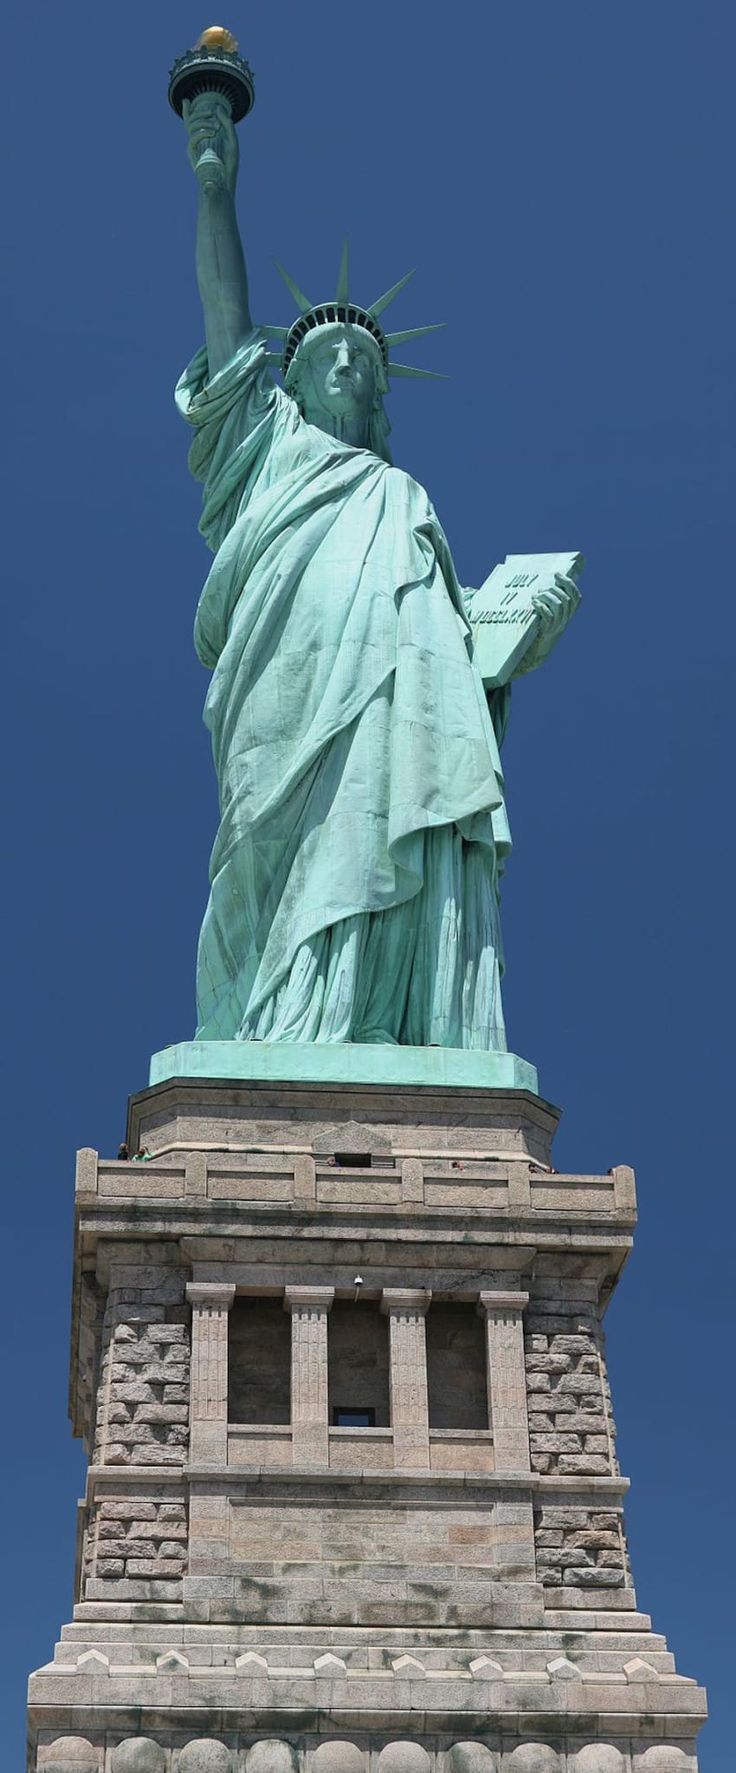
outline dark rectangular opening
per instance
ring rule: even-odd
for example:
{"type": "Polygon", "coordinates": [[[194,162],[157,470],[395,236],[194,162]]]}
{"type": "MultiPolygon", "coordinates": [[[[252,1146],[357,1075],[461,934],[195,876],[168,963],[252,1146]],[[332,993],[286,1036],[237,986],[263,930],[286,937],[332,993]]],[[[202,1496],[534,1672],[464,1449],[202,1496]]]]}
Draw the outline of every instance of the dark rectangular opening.
{"type": "Polygon", "coordinates": [[[387,1317],[380,1312],[378,1301],[362,1300],[356,1302],[335,1300],[328,1317],[328,1369],[330,1421],[336,1425],[389,1427],[389,1358],[387,1317]],[[361,1424],[337,1424],[335,1411],[348,1408],[373,1415],[373,1421],[361,1424]]]}
{"type": "Polygon", "coordinates": [[[462,1429],[488,1429],[488,1414],[484,1325],[473,1303],[433,1301],[426,1317],[429,1420],[430,1428],[462,1429]]]}
{"type": "Polygon", "coordinates": [[[337,1427],[358,1428],[371,1428],[375,1426],[375,1407],[343,1406],[333,1405],[332,1412],[332,1425],[337,1427]]]}
{"type": "Polygon", "coordinates": [[[371,1153],[345,1152],[335,1152],[335,1164],[344,1167],[367,1168],[371,1167],[371,1153]]]}
{"type": "Polygon", "coordinates": [[[291,1318],[284,1310],[281,1298],[236,1298],[229,1315],[228,1420],[234,1424],[278,1425],[290,1423],[291,1318]]]}

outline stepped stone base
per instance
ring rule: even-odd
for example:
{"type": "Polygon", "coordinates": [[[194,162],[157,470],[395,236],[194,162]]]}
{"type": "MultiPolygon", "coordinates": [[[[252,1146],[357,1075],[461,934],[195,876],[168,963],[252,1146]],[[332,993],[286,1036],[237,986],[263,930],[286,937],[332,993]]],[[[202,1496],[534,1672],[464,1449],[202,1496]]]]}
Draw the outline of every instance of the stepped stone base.
{"type": "Polygon", "coordinates": [[[234,1747],[249,1745],[259,1734],[284,1733],[308,1758],[312,1743],[345,1729],[368,1749],[404,1732],[440,1751],[469,1731],[498,1755],[510,1754],[521,1738],[542,1741],[558,1755],[560,1768],[576,1767],[574,1756],[586,1743],[603,1739],[618,1748],[624,1769],[646,1767],[653,1734],[673,1750],[672,1768],[695,1769],[692,1735],[702,1720],[703,1694],[696,1684],[677,1675],[663,1639],[655,1635],[646,1616],[609,1614],[579,1624],[522,1631],[435,1633],[303,1631],[264,1632],[245,1627],[146,1626],[108,1620],[65,1627],[53,1662],[33,1676],[31,1701],[45,1740],[73,1727],[114,1743],[121,1734],[139,1732],[144,1718],[154,1738],[170,1748],[208,1730],[234,1747]]]}
{"type": "Polygon", "coordinates": [[[604,1175],[557,1174],[550,1155],[558,1112],[527,1089],[171,1076],[131,1100],[128,1141],[145,1162],[109,1161],[86,1149],[78,1157],[72,1415],[91,1457],[81,1510],[76,1605],[50,1663],[30,1678],[28,1773],[480,1773],[697,1773],[696,1736],[706,1711],[702,1689],[677,1673],[665,1643],[638,1610],[629,1569],[601,1318],[630,1246],[635,1214],[633,1173],[623,1165],[604,1175]],[[340,1422],[337,1406],[371,1401],[362,1425],[340,1422]]]}

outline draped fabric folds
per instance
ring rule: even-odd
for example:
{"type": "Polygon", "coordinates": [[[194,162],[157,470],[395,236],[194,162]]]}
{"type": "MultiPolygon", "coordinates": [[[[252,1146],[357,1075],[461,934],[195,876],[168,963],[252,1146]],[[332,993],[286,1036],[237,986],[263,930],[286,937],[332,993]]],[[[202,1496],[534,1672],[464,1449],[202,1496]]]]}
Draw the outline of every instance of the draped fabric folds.
{"type": "MultiPolygon", "coordinates": [[[[216,556],[197,607],[196,651],[213,673],[205,706],[219,784],[221,819],[211,859],[211,893],[199,941],[197,990],[200,1039],[373,1040],[504,1049],[497,879],[509,843],[497,736],[473,656],[470,629],[446,539],[425,491],[407,475],[365,450],[351,448],[307,423],[267,373],[263,335],[255,332],[222,371],[208,383],[206,353],[200,351],[177,385],[177,404],[195,430],[189,465],[205,486],[201,530],[216,556]]],[[[507,711],[500,701],[493,714],[499,729],[507,711]]]]}

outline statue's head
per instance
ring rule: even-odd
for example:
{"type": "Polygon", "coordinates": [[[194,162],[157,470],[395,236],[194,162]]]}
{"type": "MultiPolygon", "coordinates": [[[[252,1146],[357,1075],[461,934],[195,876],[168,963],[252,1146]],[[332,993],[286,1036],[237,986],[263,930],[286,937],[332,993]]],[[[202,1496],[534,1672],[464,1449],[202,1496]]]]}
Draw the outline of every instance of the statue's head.
{"type": "Polygon", "coordinates": [[[366,447],[372,448],[377,454],[387,457],[388,422],[383,407],[383,398],[388,386],[381,349],[364,328],[346,321],[321,326],[308,333],[296,351],[288,370],[286,382],[304,418],[318,427],[328,429],[335,417],[347,420],[362,430],[366,447]]]}
{"type": "Polygon", "coordinates": [[[416,328],[394,334],[384,333],[378,318],[408,281],[407,275],[366,309],[357,304],[348,295],[348,247],[344,247],[335,297],[324,304],[313,304],[286,272],[279,268],[300,312],[290,328],[266,327],[266,332],[282,340],[282,352],[270,354],[270,360],[279,363],[288,389],[308,422],[334,434],[336,418],[345,421],[364,435],[365,446],[390,462],[387,442],[389,427],[383,405],[390,375],[426,377],[433,373],[390,362],[389,348],[437,329],[433,326],[416,328]]]}

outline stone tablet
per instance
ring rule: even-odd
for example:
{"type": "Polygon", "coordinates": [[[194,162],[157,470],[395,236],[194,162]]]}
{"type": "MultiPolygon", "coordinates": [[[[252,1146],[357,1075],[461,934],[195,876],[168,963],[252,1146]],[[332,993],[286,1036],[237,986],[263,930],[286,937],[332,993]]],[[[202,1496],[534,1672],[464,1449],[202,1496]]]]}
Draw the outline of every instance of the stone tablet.
{"type": "Polygon", "coordinates": [[[581,569],[584,559],[580,553],[557,553],[508,555],[503,564],[496,566],[482,586],[469,597],[468,616],[473,629],[475,659],[487,688],[499,687],[509,681],[537,633],[538,623],[531,601],[532,595],[555,589],[555,574],[574,578],[581,569]]]}

